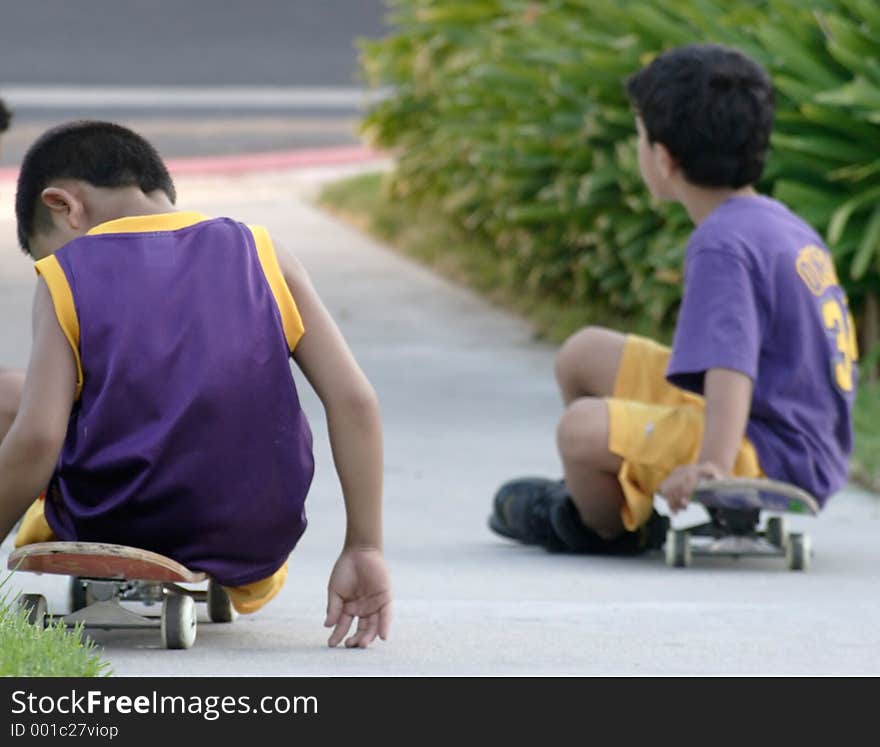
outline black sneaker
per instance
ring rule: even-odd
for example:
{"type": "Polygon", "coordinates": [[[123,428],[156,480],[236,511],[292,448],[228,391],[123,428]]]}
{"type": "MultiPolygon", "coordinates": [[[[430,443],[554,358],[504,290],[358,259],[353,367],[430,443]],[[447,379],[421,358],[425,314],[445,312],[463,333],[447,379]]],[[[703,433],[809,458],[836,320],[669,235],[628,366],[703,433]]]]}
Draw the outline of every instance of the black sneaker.
{"type": "Polygon", "coordinates": [[[567,499],[567,491],[562,481],[536,477],[527,477],[507,482],[497,491],[493,501],[493,512],[490,516],[488,523],[491,530],[500,535],[527,544],[539,545],[550,551],[558,551],[564,549],[564,545],[553,531],[549,516],[551,509],[554,505],[567,499]]]}
{"type": "Polygon", "coordinates": [[[659,550],[663,548],[665,544],[668,531],[670,527],[670,520],[668,516],[661,515],[657,511],[652,509],[652,512],[647,522],[640,527],[638,531],[641,536],[641,543],[645,550],[659,550]]]}
{"type": "Polygon", "coordinates": [[[573,502],[568,499],[553,506],[550,515],[551,524],[554,532],[564,545],[566,551],[574,553],[612,555],[637,555],[649,550],[662,548],[669,525],[669,519],[653,511],[647,522],[636,530],[623,532],[620,536],[610,540],[604,539],[584,524],[573,502]]]}
{"type": "Polygon", "coordinates": [[[569,498],[553,506],[550,518],[554,532],[560,539],[568,552],[591,554],[608,554],[612,543],[604,539],[584,524],[573,501],[569,498]]]}

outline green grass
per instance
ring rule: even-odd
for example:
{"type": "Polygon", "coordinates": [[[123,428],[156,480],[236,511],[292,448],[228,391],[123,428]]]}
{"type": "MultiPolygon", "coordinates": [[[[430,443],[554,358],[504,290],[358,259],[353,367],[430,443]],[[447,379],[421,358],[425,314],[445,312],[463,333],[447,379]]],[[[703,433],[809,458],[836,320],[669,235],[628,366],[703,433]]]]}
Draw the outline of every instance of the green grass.
{"type": "MultiPolygon", "coordinates": [[[[454,228],[435,207],[415,205],[389,197],[385,174],[368,173],[328,185],[318,197],[319,205],[388,245],[421,262],[454,281],[470,286],[496,304],[525,316],[535,327],[537,338],[559,343],[582,326],[593,324],[609,326],[622,331],[647,335],[668,343],[672,335],[672,328],[660,328],[641,319],[623,317],[602,307],[600,300],[568,303],[514,286],[492,246],[454,228]]],[[[880,491],[880,430],[875,426],[880,420],[880,383],[861,384],[854,415],[856,439],[852,463],[852,480],[860,485],[880,491]]]]}
{"type": "MultiPolygon", "coordinates": [[[[84,640],[81,626],[69,631],[59,622],[45,628],[39,628],[28,624],[25,613],[16,607],[14,598],[8,591],[0,596],[0,676],[69,677],[89,677],[106,676],[110,674],[109,663],[103,661],[93,642],[84,640]]],[[[0,585],[0,590],[8,582],[8,576],[0,585]]]]}

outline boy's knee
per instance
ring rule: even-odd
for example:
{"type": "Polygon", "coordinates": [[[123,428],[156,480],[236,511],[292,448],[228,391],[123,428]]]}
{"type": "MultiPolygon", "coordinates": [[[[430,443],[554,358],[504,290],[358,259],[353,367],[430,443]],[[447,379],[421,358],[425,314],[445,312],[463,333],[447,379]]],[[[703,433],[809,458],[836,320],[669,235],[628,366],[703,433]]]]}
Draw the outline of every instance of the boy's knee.
{"type": "Polygon", "coordinates": [[[568,376],[571,372],[584,364],[584,356],[596,343],[600,339],[603,332],[608,332],[602,327],[588,326],[568,337],[562,345],[556,357],[556,374],[558,379],[568,376]]]}
{"type": "Polygon", "coordinates": [[[626,340],[625,335],[607,328],[596,326],[588,326],[575,333],[564,342],[557,355],[555,365],[556,378],[561,390],[572,397],[591,394],[608,395],[613,385],[618,362],[626,340]]]}
{"type": "Polygon", "coordinates": [[[557,442],[560,454],[565,462],[578,462],[588,464],[596,462],[607,452],[608,417],[606,404],[603,399],[586,397],[576,400],[569,405],[558,424],[557,433],[557,442]]]}

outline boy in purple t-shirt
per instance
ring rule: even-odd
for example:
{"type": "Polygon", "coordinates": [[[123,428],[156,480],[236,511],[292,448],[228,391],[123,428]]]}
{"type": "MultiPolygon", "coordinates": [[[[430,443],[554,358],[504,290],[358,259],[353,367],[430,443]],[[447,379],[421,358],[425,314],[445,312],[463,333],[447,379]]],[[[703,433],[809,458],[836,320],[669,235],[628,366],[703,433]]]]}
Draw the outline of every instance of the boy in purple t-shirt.
{"type": "Polygon", "coordinates": [[[665,52],[628,81],[627,90],[636,112],[639,165],[644,180],[654,198],[681,202],[696,225],[686,248],[684,294],[671,351],[651,340],[594,327],[583,329],[564,343],[557,360],[557,378],[566,409],[558,427],[558,446],[564,466],[564,482],[528,477],[505,484],[496,494],[489,527],[503,536],[561,551],[630,554],[662,546],[668,521],[653,509],[653,494],[662,494],[673,512],[683,509],[699,479],[729,476],[767,477],[790,482],[814,494],[821,504],[844,484],[852,441],[851,411],[856,389],[855,328],[829,252],[814,230],[777,201],[758,195],[752,186],[761,175],[768,149],[774,111],[772,82],[760,66],[736,50],[714,45],[690,45],[665,52]]]}

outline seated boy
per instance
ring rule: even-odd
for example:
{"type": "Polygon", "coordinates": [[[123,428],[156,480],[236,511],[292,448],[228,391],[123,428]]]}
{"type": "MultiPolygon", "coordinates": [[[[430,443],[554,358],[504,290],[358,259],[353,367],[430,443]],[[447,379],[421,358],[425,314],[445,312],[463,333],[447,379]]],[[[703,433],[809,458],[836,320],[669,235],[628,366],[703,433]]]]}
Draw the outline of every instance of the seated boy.
{"type": "Polygon", "coordinates": [[[764,167],[773,122],[773,88],[763,68],[736,50],[714,45],[691,45],[665,52],[629,80],[626,88],[635,108],[640,171],[654,198],[681,202],[696,226],[686,247],[684,292],[671,351],[650,340],[592,327],[572,335],[559,352],[556,374],[566,408],[558,428],[558,447],[564,467],[564,482],[529,477],[505,484],[496,495],[490,525],[499,534],[555,550],[592,553],[629,554],[662,546],[669,520],[652,509],[654,492],[662,493],[673,512],[684,508],[699,479],[730,476],[774,478],[792,483],[814,494],[821,504],[845,482],[852,443],[851,410],[856,389],[856,349],[853,323],[829,253],[816,232],[779,202],[757,194],[753,187],[764,167]]]}
{"type": "Polygon", "coordinates": [[[8,371],[0,377],[0,526],[2,539],[26,510],[16,545],[56,539],[117,543],[156,551],[209,575],[225,587],[239,612],[254,612],[276,595],[286,578],[288,556],[306,528],[304,503],[313,475],[312,438],[290,370],[291,355],[323,402],[347,513],[346,541],[329,580],[326,626],[335,626],[328,643],[338,645],[356,617],[359,624],[345,645],[363,647],[389,632],[391,604],[390,583],[381,548],[382,432],[376,396],[295,256],[278,246],[264,228],[174,209],[176,188],[155,149],[134,132],[111,123],[81,122],[59,126],[40,137],[23,158],[15,204],[20,245],[35,260],[38,279],[33,312],[33,348],[26,377],[8,371]]]}

